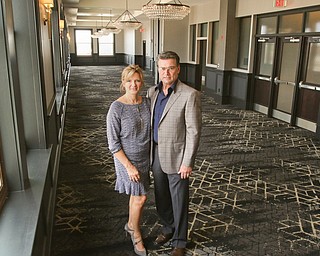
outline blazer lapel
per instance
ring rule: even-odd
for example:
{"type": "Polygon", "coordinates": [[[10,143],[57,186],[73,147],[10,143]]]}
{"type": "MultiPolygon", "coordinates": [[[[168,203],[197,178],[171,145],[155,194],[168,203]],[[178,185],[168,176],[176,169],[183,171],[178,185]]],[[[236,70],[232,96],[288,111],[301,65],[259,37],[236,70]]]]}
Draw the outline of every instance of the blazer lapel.
{"type": "Polygon", "coordinates": [[[154,113],[154,109],[157,97],[159,93],[159,90],[157,90],[151,95],[150,100],[151,98],[151,120],[153,120],[154,113]]]}
{"type": "Polygon", "coordinates": [[[176,93],[174,90],[170,96],[168,101],[166,105],[161,118],[159,123],[161,123],[161,122],[169,110],[173,105],[177,99],[178,99],[181,94],[179,83],[181,82],[178,82],[176,86],[176,93]]]}

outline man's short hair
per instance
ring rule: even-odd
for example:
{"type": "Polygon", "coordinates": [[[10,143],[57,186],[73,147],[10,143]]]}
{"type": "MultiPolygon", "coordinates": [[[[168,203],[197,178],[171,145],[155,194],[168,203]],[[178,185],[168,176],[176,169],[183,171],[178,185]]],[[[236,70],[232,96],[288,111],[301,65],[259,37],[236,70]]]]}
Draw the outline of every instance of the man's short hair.
{"type": "Polygon", "coordinates": [[[167,59],[175,59],[176,61],[177,66],[181,65],[180,64],[180,59],[179,55],[175,52],[171,51],[165,51],[161,53],[157,56],[157,64],[160,59],[162,60],[167,59]]]}

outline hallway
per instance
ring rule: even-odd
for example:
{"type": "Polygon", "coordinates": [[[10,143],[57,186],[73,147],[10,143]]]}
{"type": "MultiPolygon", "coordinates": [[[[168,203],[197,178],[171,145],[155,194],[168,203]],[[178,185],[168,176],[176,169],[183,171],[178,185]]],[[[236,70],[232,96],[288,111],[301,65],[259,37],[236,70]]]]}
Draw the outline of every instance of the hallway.
{"type": "MultiPolygon", "coordinates": [[[[312,132],[298,128],[256,112],[243,110],[227,105],[219,105],[210,97],[203,95],[203,126],[200,146],[196,161],[196,166],[190,181],[189,243],[186,255],[249,256],[266,255],[320,255],[320,142],[312,132]]],[[[107,148],[105,130],[105,116],[109,106],[119,95],[120,74],[123,67],[119,66],[71,67],[66,119],[59,177],[56,207],[56,222],[53,237],[52,256],[71,256],[134,255],[130,238],[125,236],[123,228],[127,218],[127,210],[128,196],[119,194],[114,191],[115,178],[114,174],[113,159],[107,148]]],[[[154,206],[153,192],[151,188],[144,212],[142,228],[149,255],[169,255],[171,249],[169,245],[156,247],[153,243],[160,227],[154,206]]],[[[153,78],[146,72],[146,85],[153,85],[153,78]]]]}

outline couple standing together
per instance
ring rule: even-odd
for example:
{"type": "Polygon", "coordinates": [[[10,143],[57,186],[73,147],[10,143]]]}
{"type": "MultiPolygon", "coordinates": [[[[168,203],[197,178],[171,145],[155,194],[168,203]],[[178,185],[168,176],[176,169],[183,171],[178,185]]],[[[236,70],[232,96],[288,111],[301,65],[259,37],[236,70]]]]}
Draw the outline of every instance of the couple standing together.
{"type": "Polygon", "coordinates": [[[120,89],[123,95],[111,104],[107,117],[107,135],[109,148],[114,156],[116,175],[116,181],[115,190],[130,195],[129,204],[129,217],[124,229],[130,235],[134,248],[134,252],[138,255],[148,255],[143,243],[140,227],[140,221],[150,182],[149,177],[150,165],[153,173],[154,190],[156,207],[162,226],[161,232],[154,242],[159,245],[166,244],[171,238],[173,249],[171,255],[175,256],[184,255],[187,243],[188,229],[189,191],[189,178],[192,173],[200,138],[201,126],[201,105],[200,92],[181,82],[178,78],[180,70],[180,58],[175,52],[167,51],[158,55],[157,61],[160,83],[148,89],[146,97],[142,97],[139,93],[144,83],[142,70],[136,65],[131,65],[125,68],[122,73],[120,89]]]}

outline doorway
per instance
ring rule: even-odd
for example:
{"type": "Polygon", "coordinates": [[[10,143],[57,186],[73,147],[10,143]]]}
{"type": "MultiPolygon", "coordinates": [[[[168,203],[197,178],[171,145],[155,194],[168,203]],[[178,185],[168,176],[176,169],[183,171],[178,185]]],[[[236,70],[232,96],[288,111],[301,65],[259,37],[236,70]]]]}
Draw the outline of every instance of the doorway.
{"type": "Polygon", "coordinates": [[[285,37],[279,39],[278,53],[275,60],[276,61],[275,76],[273,80],[273,84],[274,90],[272,102],[272,116],[276,118],[287,122],[291,124],[295,124],[293,118],[295,113],[294,111],[296,106],[295,97],[297,92],[299,77],[300,58],[301,38],[285,37]]]}
{"type": "Polygon", "coordinates": [[[270,115],[270,107],[269,109],[270,104],[272,89],[271,91],[272,85],[273,73],[274,63],[276,44],[276,38],[265,37],[261,37],[257,39],[257,47],[256,62],[254,74],[254,84],[253,105],[253,109],[259,112],[270,115]]]}
{"type": "Polygon", "coordinates": [[[201,88],[202,90],[204,85],[205,87],[206,82],[206,65],[207,47],[207,40],[200,40],[199,42],[200,46],[199,61],[201,80],[201,88]]]}
{"type": "Polygon", "coordinates": [[[316,125],[318,120],[319,112],[319,108],[314,106],[320,106],[320,82],[319,78],[320,70],[320,37],[310,37],[305,38],[304,42],[303,63],[303,67],[301,78],[299,82],[299,93],[297,99],[297,112],[296,125],[312,131],[316,131],[316,125]]]}
{"type": "Polygon", "coordinates": [[[143,46],[142,44],[143,51],[142,49],[143,54],[142,59],[142,67],[145,71],[146,67],[146,40],[143,40],[143,46]]]}
{"type": "Polygon", "coordinates": [[[257,45],[254,75],[253,90],[253,109],[257,111],[286,122],[309,130],[315,132],[317,126],[319,111],[318,107],[320,103],[320,81],[317,77],[320,72],[320,39],[317,37],[295,37],[289,36],[287,37],[271,37],[265,38],[261,37],[257,39],[257,45]]]}

